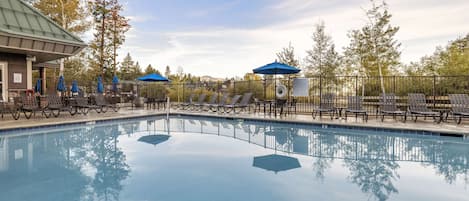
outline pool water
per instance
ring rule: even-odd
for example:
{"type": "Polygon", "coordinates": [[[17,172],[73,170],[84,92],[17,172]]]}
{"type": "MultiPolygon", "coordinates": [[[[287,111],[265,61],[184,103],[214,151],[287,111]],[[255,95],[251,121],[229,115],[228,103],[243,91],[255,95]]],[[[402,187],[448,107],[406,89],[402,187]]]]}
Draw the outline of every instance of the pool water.
{"type": "Polygon", "coordinates": [[[96,200],[148,201],[153,200],[249,201],[276,200],[282,201],[323,200],[469,200],[469,141],[461,138],[336,129],[326,129],[303,125],[178,116],[167,119],[157,117],[52,129],[39,129],[21,133],[15,132],[0,134],[0,201],[55,201],[96,200]]]}

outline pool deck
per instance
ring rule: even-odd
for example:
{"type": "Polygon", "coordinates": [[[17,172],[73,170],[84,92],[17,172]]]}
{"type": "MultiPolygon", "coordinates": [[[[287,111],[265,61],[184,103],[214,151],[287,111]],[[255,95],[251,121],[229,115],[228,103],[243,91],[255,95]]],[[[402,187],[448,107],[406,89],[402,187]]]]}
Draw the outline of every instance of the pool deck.
{"type": "MultiPolygon", "coordinates": [[[[458,125],[451,120],[438,124],[434,123],[431,118],[424,120],[421,118],[416,122],[409,120],[405,123],[388,117],[382,122],[372,115],[367,122],[363,122],[361,118],[349,117],[348,120],[342,119],[335,119],[331,120],[329,116],[325,116],[321,119],[313,119],[311,115],[297,115],[277,116],[260,113],[252,114],[253,113],[230,114],[206,112],[185,111],[171,110],[171,114],[203,116],[211,117],[238,118],[257,120],[271,120],[277,122],[287,122],[311,124],[337,125],[342,126],[350,126],[391,129],[409,130],[416,131],[424,131],[454,134],[462,134],[469,137],[469,123],[466,119],[462,124],[458,125]]],[[[22,115],[19,120],[14,120],[9,114],[5,114],[3,119],[0,122],[0,130],[8,130],[15,129],[68,124],[94,121],[124,119],[166,114],[166,112],[161,110],[131,109],[123,108],[117,112],[113,112],[101,113],[91,112],[87,115],[78,115],[72,116],[67,113],[61,114],[59,118],[48,118],[42,117],[39,113],[34,117],[27,119],[22,115]]]]}

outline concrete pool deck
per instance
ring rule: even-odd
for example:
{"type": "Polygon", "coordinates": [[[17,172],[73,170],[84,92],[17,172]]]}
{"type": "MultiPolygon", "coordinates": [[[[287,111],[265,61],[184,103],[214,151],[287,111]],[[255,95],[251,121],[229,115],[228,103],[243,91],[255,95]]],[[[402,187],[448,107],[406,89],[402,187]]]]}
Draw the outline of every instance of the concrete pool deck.
{"type": "MultiPolygon", "coordinates": [[[[426,132],[424,131],[432,132],[454,134],[461,134],[469,137],[469,122],[465,120],[462,124],[458,125],[451,120],[437,124],[430,118],[426,120],[420,118],[416,123],[408,119],[406,123],[387,117],[383,123],[374,116],[370,116],[368,122],[363,122],[361,118],[349,117],[348,120],[342,119],[335,119],[331,120],[329,116],[325,116],[321,119],[313,119],[311,115],[304,114],[281,116],[277,116],[260,113],[252,114],[254,113],[226,114],[222,113],[202,112],[191,111],[171,110],[171,115],[188,115],[212,117],[230,117],[257,120],[271,120],[277,122],[304,123],[305,124],[319,124],[345,126],[350,126],[376,128],[408,130],[426,132]]],[[[124,119],[166,114],[166,111],[160,110],[132,109],[123,108],[116,112],[109,111],[106,113],[101,113],[91,112],[87,115],[78,114],[73,116],[65,112],[61,113],[60,118],[48,118],[42,117],[39,112],[35,117],[27,119],[22,115],[19,120],[14,120],[9,114],[5,114],[3,119],[0,122],[0,130],[7,130],[23,128],[28,128],[76,123],[105,120],[109,120],[124,119]]]]}

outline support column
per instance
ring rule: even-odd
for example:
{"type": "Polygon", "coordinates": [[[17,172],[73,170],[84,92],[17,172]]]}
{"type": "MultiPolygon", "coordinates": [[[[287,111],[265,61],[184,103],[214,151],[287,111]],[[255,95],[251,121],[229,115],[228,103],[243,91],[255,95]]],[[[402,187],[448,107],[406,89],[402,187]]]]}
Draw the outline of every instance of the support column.
{"type": "Polygon", "coordinates": [[[47,93],[46,91],[47,87],[46,78],[46,69],[48,68],[44,68],[44,67],[40,69],[40,75],[42,82],[42,94],[46,94],[47,93]]]}
{"type": "Polygon", "coordinates": [[[33,56],[27,56],[26,59],[26,66],[27,70],[26,75],[27,89],[33,89],[32,72],[32,65],[34,61],[35,63],[36,58],[33,56]]]}

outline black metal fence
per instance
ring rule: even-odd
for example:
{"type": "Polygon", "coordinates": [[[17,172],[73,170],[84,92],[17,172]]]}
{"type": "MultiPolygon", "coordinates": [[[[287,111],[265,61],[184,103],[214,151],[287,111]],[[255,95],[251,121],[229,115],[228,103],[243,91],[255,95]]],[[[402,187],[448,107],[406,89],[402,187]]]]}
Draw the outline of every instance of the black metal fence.
{"type": "Polygon", "coordinates": [[[436,108],[445,108],[449,107],[449,101],[447,95],[454,93],[469,93],[469,76],[396,76],[374,77],[348,76],[341,76],[327,77],[317,76],[307,78],[309,83],[309,96],[301,97],[294,97],[291,92],[293,87],[293,78],[280,78],[264,80],[257,80],[239,81],[233,80],[213,82],[182,83],[178,84],[168,84],[168,94],[173,102],[181,102],[187,100],[190,94],[197,94],[205,93],[209,96],[216,94],[220,96],[226,92],[231,96],[248,92],[252,92],[254,98],[262,100],[270,100],[275,99],[275,88],[280,84],[285,86],[289,89],[286,99],[291,100],[296,99],[297,103],[297,112],[302,113],[310,113],[316,105],[319,105],[321,95],[329,93],[335,94],[336,107],[347,107],[347,97],[352,96],[363,96],[365,108],[371,112],[375,110],[378,105],[379,99],[379,95],[384,92],[396,94],[399,105],[405,105],[408,93],[425,93],[429,106],[436,108]]]}

